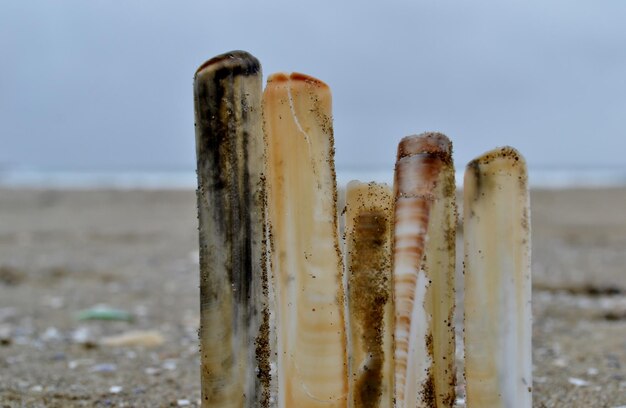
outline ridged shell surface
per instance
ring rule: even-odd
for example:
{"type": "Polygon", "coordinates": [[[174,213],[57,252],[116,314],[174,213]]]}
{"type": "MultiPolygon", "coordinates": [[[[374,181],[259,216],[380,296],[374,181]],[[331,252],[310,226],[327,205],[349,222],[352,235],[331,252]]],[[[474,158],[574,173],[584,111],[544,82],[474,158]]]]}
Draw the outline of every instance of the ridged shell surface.
{"type": "Polygon", "coordinates": [[[335,174],[330,89],[326,84],[309,76],[294,73],[273,75],[269,78],[263,99],[264,125],[268,151],[268,215],[271,251],[271,265],[276,308],[278,393],[277,402],[279,407],[346,407],[348,394],[346,336],[344,316],[343,265],[338,239],[336,206],[337,196],[335,174]]]}
{"type": "Polygon", "coordinates": [[[455,258],[455,194],[454,171],[451,155],[452,147],[447,137],[438,133],[428,133],[404,138],[399,145],[396,165],[394,190],[395,200],[393,270],[395,309],[395,399],[397,408],[430,407],[451,407],[455,399],[455,343],[453,319],[455,300],[454,276],[455,258]]]}

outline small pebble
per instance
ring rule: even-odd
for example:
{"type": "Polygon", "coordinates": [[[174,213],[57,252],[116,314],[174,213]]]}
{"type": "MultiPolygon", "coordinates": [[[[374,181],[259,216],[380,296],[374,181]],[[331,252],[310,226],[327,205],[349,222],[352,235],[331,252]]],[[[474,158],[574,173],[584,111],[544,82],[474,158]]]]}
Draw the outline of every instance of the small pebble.
{"type": "Polygon", "coordinates": [[[138,395],[145,393],[145,388],[143,387],[136,387],[132,389],[133,393],[133,394],[138,395]]]}
{"type": "Polygon", "coordinates": [[[118,369],[117,368],[116,364],[108,363],[101,363],[103,364],[98,364],[94,366],[89,370],[92,372],[102,372],[100,373],[107,372],[114,372],[118,369]]]}
{"type": "Polygon", "coordinates": [[[60,352],[56,353],[55,353],[52,358],[53,361],[61,361],[66,359],[66,355],[64,353],[60,352]]]}
{"type": "Polygon", "coordinates": [[[586,386],[590,384],[589,382],[581,379],[577,378],[570,377],[568,380],[569,383],[574,385],[577,386],[586,386]]]}
{"type": "Polygon", "coordinates": [[[9,346],[13,343],[12,339],[11,334],[12,330],[11,327],[7,326],[0,326],[0,346],[9,346]]]}
{"type": "Polygon", "coordinates": [[[111,386],[109,390],[109,392],[113,394],[117,394],[121,392],[123,389],[123,387],[121,386],[111,386]]]}
{"type": "Polygon", "coordinates": [[[162,365],[163,369],[169,370],[172,371],[177,369],[177,364],[176,360],[170,359],[166,360],[165,360],[162,365]]]}
{"type": "Polygon", "coordinates": [[[155,375],[159,374],[161,370],[159,368],[153,367],[148,367],[143,371],[148,375],[155,375]]]}
{"type": "Polygon", "coordinates": [[[94,361],[90,359],[79,359],[75,360],[72,360],[68,362],[68,368],[73,370],[82,365],[89,365],[94,363],[94,361]]]}
{"type": "Polygon", "coordinates": [[[46,342],[52,342],[61,340],[62,338],[61,334],[57,328],[53,327],[48,327],[45,331],[41,336],[41,339],[46,342]]]}
{"type": "Polygon", "coordinates": [[[45,347],[44,342],[40,340],[35,339],[30,342],[30,346],[31,346],[38,350],[43,350],[45,347]]]}
{"type": "Polygon", "coordinates": [[[79,344],[83,344],[90,340],[91,336],[90,331],[87,327],[82,326],[80,327],[79,327],[73,332],[71,337],[73,342],[79,344]]]}
{"type": "Polygon", "coordinates": [[[31,341],[29,337],[20,335],[13,338],[13,342],[18,345],[27,345],[31,344],[31,341]]]}
{"type": "Polygon", "coordinates": [[[184,406],[188,406],[190,405],[190,401],[186,399],[180,399],[178,400],[177,401],[177,405],[180,407],[184,406]]]}
{"type": "Polygon", "coordinates": [[[43,391],[43,387],[40,385],[35,385],[30,388],[30,391],[35,392],[41,392],[43,391]]]}
{"type": "Polygon", "coordinates": [[[597,368],[591,367],[587,369],[587,374],[593,376],[597,375],[599,372],[599,370],[597,368]]]}

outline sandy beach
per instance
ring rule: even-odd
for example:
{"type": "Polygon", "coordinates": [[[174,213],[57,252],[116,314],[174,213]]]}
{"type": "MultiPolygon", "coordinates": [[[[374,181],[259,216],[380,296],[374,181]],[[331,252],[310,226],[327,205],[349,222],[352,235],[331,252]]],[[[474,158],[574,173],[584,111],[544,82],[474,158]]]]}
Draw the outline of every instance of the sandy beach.
{"type": "MultiPolygon", "coordinates": [[[[197,224],[194,191],[36,190],[0,189],[0,407],[146,407],[197,406],[199,401],[199,362],[197,332],[199,318],[197,224]],[[96,307],[118,309],[117,320],[80,320],[78,313],[96,307]]],[[[534,407],[626,407],[626,189],[533,190],[532,194],[533,318],[534,407]]],[[[458,263],[458,283],[462,284],[461,262],[458,263]]]]}

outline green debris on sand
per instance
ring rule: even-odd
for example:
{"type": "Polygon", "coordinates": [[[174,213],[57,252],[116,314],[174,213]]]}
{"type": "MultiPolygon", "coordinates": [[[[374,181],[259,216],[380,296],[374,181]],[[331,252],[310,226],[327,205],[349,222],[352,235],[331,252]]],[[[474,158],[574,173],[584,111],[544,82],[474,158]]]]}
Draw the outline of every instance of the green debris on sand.
{"type": "Polygon", "coordinates": [[[117,321],[127,321],[129,322],[133,320],[133,315],[127,311],[116,309],[100,305],[102,306],[95,306],[95,307],[83,310],[77,313],[77,320],[94,320],[117,321]]]}

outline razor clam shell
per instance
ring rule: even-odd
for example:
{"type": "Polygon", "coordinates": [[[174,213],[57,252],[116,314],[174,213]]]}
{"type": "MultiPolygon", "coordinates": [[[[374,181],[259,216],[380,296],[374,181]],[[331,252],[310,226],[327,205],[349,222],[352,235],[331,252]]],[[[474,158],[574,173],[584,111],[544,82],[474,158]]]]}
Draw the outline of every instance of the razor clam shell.
{"type": "Polygon", "coordinates": [[[439,133],[428,133],[405,138],[399,143],[394,183],[395,201],[393,269],[395,313],[395,398],[397,407],[450,407],[454,405],[456,376],[455,367],[455,337],[453,319],[455,304],[455,235],[456,217],[454,171],[451,155],[453,146],[446,136],[439,133]]]}
{"type": "Polygon", "coordinates": [[[469,163],[465,172],[464,189],[465,304],[465,367],[467,406],[484,408],[513,406],[523,408],[532,406],[532,365],[531,342],[532,331],[531,296],[529,199],[526,166],[522,157],[515,149],[507,147],[489,152],[469,163]]]}
{"type": "Polygon", "coordinates": [[[199,333],[201,346],[201,383],[202,407],[236,407],[267,406],[269,396],[267,383],[269,351],[264,345],[267,331],[267,271],[265,267],[264,219],[265,215],[264,166],[264,146],[261,116],[261,97],[262,77],[260,64],[256,58],[244,51],[235,51],[210,59],[197,70],[194,80],[194,94],[198,182],[197,199],[199,220],[201,325],[199,333]]]}
{"type": "Polygon", "coordinates": [[[317,79],[301,74],[273,74],[269,79],[263,97],[264,129],[267,142],[268,176],[268,217],[270,236],[273,290],[276,298],[278,399],[278,407],[345,407],[347,403],[347,360],[343,286],[342,281],[343,267],[337,232],[336,191],[330,88],[317,79]]]}
{"type": "Polygon", "coordinates": [[[391,262],[391,227],[393,215],[393,202],[391,188],[385,184],[352,182],[347,185],[345,214],[346,236],[345,251],[348,295],[350,377],[350,397],[349,406],[357,408],[393,408],[393,322],[391,262]]]}

